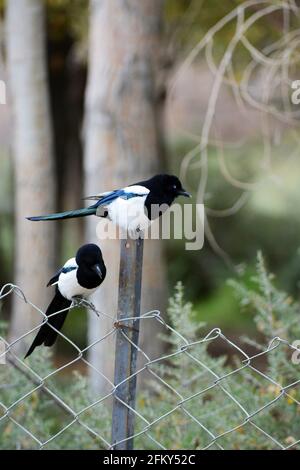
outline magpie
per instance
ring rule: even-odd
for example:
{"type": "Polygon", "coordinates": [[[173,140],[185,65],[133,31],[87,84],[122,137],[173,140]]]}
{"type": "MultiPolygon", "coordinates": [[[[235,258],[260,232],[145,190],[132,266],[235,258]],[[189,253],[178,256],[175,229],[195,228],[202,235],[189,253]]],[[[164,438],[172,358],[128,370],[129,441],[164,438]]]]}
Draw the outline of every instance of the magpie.
{"type": "Polygon", "coordinates": [[[86,208],[58,213],[32,217],[28,217],[28,220],[37,221],[59,220],[94,215],[107,218],[123,229],[128,231],[133,230],[144,230],[152,221],[160,216],[174,201],[176,197],[181,196],[190,197],[190,195],[182,186],[181,182],[176,176],[165,174],[158,174],[147,180],[139,182],[123,188],[87,197],[86,200],[94,200],[97,202],[86,208]],[[159,206],[164,208],[161,210],[157,210],[159,206]]]}
{"type": "Polygon", "coordinates": [[[79,248],[75,258],[69,259],[59,271],[48,282],[47,286],[55,286],[55,295],[47,309],[46,314],[48,321],[42,325],[37,334],[25,357],[29,356],[37,346],[44,345],[49,347],[53,345],[57,339],[58,333],[51,326],[57,330],[61,330],[68,313],[73,300],[77,298],[84,298],[92,294],[101,285],[105,278],[106,274],[106,269],[100,248],[94,244],[86,244],[79,248]]]}

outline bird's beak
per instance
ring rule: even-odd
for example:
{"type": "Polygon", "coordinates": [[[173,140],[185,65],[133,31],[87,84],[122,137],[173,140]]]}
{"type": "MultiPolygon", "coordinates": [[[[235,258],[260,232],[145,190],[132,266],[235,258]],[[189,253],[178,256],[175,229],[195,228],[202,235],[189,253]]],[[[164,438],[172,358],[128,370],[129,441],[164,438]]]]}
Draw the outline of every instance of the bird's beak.
{"type": "Polygon", "coordinates": [[[103,276],[102,273],[101,269],[99,264],[94,264],[96,265],[92,266],[92,270],[100,277],[101,280],[103,276]]]}
{"type": "Polygon", "coordinates": [[[180,189],[177,193],[179,197],[180,195],[186,197],[190,198],[191,197],[192,197],[190,193],[188,193],[185,189],[181,189],[181,191],[180,189]]]}

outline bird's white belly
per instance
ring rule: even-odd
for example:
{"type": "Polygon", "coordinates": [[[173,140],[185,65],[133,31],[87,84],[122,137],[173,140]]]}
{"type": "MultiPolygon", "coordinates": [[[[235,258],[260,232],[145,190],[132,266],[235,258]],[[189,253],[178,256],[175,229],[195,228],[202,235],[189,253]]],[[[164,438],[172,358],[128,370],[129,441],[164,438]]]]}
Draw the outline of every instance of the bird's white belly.
{"type": "Polygon", "coordinates": [[[83,287],[78,283],[76,275],[76,270],[65,273],[61,273],[58,283],[58,287],[60,292],[63,296],[69,300],[72,300],[72,298],[77,296],[81,296],[85,298],[89,296],[94,293],[96,289],[87,289],[83,287]]]}
{"type": "Polygon", "coordinates": [[[144,204],[147,196],[143,196],[135,197],[129,199],[125,199],[119,198],[114,201],[107,207],[109,219],[115,224],[124,230],[129,231],[135,231],[138,229],[142,231],[147,229],[151,222],[148,218],[145,213],[145,208],[144,204]]]}

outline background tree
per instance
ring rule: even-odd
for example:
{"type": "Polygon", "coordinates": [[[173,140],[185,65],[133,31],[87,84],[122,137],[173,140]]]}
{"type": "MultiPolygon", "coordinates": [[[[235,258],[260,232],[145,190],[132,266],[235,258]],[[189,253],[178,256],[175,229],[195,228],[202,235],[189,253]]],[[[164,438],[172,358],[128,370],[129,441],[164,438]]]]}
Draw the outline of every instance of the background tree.
{"type": "MultiPolygon", "coordinates": [[[[161,48],[162,9],[163,4],[162,0],[130,0],[126,2],[119,2],[115,0],[91,0],[88,76],[85,107],[84,142],[84,152],[85,190],[87,194],[124,186],[129,183],[141,180],[160,171],[162,166],[160,155],[160,129],[157,124],[160,120],[158,115],[162,108],[160,99],[162,94],[159,88],[157,71],[161,48]]],[[[146,241],[143,280],[143,311],[154,308],[162,308],[166,297],[165,270],[161,241],[146,241]]],[[[113,315],[116,311],[119,257],[119,242],[109,240],[101,243],[108,269],[108,275],[102,289],[94,300],[100,310],[113,315]]],[[[109,376],[112,372],[112,352],[105,343],[104,349],[101,343],[91,350],[91,361],[109,376]]],[[[89,324],[89,344],[101,337],[106,330],[105,319],[100,320],[92,315],[89,324]]],[[[97,221],[93,218],[87,221],[86,240],[96,240],[96,229],[97,221]]],[[[158,347],[153,331],[147,330],[143,336],[153,349],[158,347]]]]}
{"type": "MultiPolygon", "coordinates": [[[[32,224],[25,219],[25,215],[52,212],[55,205],[55,182],[53,170],[52,136],[46,68],[45,42],[44,4],[38,0],[11,0],[7,2],[6,23],[7,63],[9,75],[9,89],[13,111],[13,128],[14,132],[13,147],[15,182],[15,283],[21,287],[31,301],[42,308],[47,304],[47,295],[43,287],[52,274],[55,262],[55,239],[54,224],[32,224]]],[[[28,315],[22,314],[18,300],[13,304],[13,313],[11,323],[11,336],[16,337],[28,330],[35,320],[28,315]]]]}
{"type": "MultiPolygon", "coordinates": [[[[295,254],[299,244],[299,219],[297,215],[298,195],[294,157],[299,151],[297,107],[290,112],[290,80],[299,78],[298,15],[298,2],[252,3],[236,0],[201,2],[197,0],[164,0],[163,5],[163,38],[159,37],[159,64],[155,79],[157,98],[155,110],[157,127],[161,128],[159,105],[164,108],[167,87],[166,120],[167,170],[181,175],[195,199],[201,179],[200,196],[205,198],[210,231],[203,249],[197,253],[184,251],[184,241],[170,240],[166,243],[167,277],[171,288],[179,279],[185,284],[187,297],[195,303],[198,318],[235,333],[249,323],[249,317],[240,314],[239,307],[230,290],[224,284],[226,278],[232,275],[232,265],[238,265],[250,278],[256,250],[261,248],[286,289],[294,295],[298,295],[299,261],[295,254]],[[238,23],[241,28],[250,20],[251,24],[230,53],[231,59],[225,70],[219,70],[223,57],[236,35],[238,23]],[[212,83],[221,77],[222,86],[218,91],[217,107],[209,105],[212,83]],[[214,107],[215,111],[211,126],[203,126],[206,121],[214,107]],[[202,138],[203,127],[211,129],[207,140],[202,138]],[[277,175],[288,191],[279,190],[277,175]],[[265,181],[259,188],[250,181],[265,181]],[[165,80],[166,61],[170,80],[165,80]]],[[[83,162],[80,142],[83,112],[83,99],[88,56],[89,2],[84,0],[42,0],[46,7],[45,35],[47,39],[49,85],[55,138],[57,209],[67,210],[82,204],[81,197],[88,192],[83,187],[83,162]]],[[[12,141],[9,122],[10,99],[6,106],[0,106],[0,285],[13,281],[14,229],[13,224],[14,186],[11,155],[7,150],[12,141]]],[[[54,225],[59,234],[57,248],[61,262],[72,255],[83,239],[84,219],[54,225]]],[[[86,344],[86,329],[85,312],[80,311],[66,322],[63,330],[83,348],[86,344]]],[[[112,8],[106,22],[115,25],[115,43],[125,37],[115,20],[112,8]]],[[[57,357],[60,361],[71,352],[64,341],[58,341],[57,357]]],[[[0,316],[9,319],[10,305],[6,303],[0,316]]],[[[4,14],[4,0],[0,0],[0,29],[4,14]]],[[[109,51],[107,45],[101,44],[103,31],[99,31],[101,50],[109,51]]],[[[107,64],[111,61],[107,53],[101,64],[107,64]]],[[[102,187],[98,180],[94,186],[97,191],[102,187]]],[[[124,55],[120,54],[119,58],[123,69],[124,55]]],[[[91,221],[93,236],[95,224],[91,221]]]]}

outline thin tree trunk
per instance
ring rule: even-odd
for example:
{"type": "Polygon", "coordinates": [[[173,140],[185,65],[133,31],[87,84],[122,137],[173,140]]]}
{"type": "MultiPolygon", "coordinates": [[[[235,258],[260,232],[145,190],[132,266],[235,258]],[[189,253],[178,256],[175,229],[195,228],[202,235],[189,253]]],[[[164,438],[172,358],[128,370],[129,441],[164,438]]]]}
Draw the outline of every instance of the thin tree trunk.
{"type": "MultiPolygon", "coordinates": [[[[44,3],[39,0],[9,0],[7,4],[6,17],[6,31],[7,59],[9,76],[8,87],[13,110],[13,123],[14,137],[13,146],[15,178],[15,282],[30,300],[42,309],[46,306],[49,295],[45,286],[54,269],[55,239],[54,224],[33,223],[26,220],[24,216],[52,212],[55,207],[54,201],[55,197],[52,146],[52,134],[47,83],[45,44],[44,3]]],[[[24,304],[17,299],[13,302],[13,311],[10,336],[15,339],[27,330],[40,319],[31,315],[29,309],[24,309],[24,304]]]]}
{"type": "MultiPolygon", "coordinates": [[[[84,157],[85,177],[85,189],[87,194],[117,188],[151,176],[159,171],[161,164],[159,156],[160,144],[158,112],[157,67],[161,45],[162,0],[129,0],[121,2],[117,0],[92,0],[90,14],[89,65],[85,112],[85,153],[84,157]]],[[[142,311],[154,308],[164,308],[166,295],[165,280],[165,269],[160,241],[146,241],[142,291],[143,295],[142,311]]],[[[94,301],[101,311],[115,315],[117,304],[119,256],[119,241],[99,241],[108,269],[108,275],[94,301]]],[[[113,339],[110,345],[106,340],[90,350],[90,360],[106,375],[112,378],[113,368],[113,339]]],[[[98,319],[91,316],[89,323],[89,343],[98,340],[111,325],[105,318],[98,319]]],[[[142,341],[155,350],[158,346],[153,328],[156,324],[150,322],[141,325],[142,341]]],[[[87,218],[87,241],[97,240],[96,231],[97,223],[102,223],[100,219],[87,218]]],[[[95,386],[97,375],[92,372],[92,378],[95,386]]],[[[100,380],[98,388],[105,385],[105,381],[100,380]]]]}

